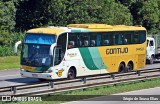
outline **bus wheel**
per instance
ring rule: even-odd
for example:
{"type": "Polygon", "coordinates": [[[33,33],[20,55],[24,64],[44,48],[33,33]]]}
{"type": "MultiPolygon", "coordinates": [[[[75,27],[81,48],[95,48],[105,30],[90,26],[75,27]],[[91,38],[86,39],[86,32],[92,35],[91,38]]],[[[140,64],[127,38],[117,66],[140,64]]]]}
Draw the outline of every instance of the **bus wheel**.
{"type": "Polygon", "coordinates": [[[70,68],[68,72],[68,74],[67,78],[69,79],[73,79],[77,76],[76,75],[74,68],[70,68]]]}
{"type": "Polygon", "coordinates": [[[120,63],[118,70],[119,73],[123,73],[126,72],[125,69],[125,65],[122,63],[120,63]]]}
{"type": "Polygon", "coordinates": [[[127,71],[132,71],[133,69],[133,65],[130,61],[127,65],[127,71]]]}

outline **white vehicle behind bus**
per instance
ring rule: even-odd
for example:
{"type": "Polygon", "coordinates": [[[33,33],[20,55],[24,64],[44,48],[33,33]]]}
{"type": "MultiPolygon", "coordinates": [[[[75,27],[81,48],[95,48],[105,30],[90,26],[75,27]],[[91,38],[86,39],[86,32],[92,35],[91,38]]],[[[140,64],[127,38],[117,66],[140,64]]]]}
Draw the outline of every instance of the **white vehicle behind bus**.
{"type": "Polygon", "coordinates": [[[146,53],[147,51],[146,55],[147,63],[149,64],[153,64],[155,60],[160,59],[160,47],[158,47],[158,38],[156,35],[156,38],[151,37],[147,37],[147,44],[146,53]]]}

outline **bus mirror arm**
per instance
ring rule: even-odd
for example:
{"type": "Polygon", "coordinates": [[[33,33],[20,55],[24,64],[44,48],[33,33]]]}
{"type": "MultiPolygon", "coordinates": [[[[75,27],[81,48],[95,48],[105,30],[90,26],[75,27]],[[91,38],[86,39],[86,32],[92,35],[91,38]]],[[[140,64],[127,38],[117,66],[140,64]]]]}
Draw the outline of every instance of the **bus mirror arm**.
{"type": "Polygon", "coordinates": [[[50,47],[50,51],[49,53],[52,57],[53,55],[53,51],[55,50],[53,50],[56,45],[56,43],[52,44],[50,47]]]}
{"type": "Polygon", "coordinates": [[[21,41],[19,41],[15,43],[14,48],[14,53],[17,53],[17,49],[19,45],[20,43],[21,45],[21,41]]]}

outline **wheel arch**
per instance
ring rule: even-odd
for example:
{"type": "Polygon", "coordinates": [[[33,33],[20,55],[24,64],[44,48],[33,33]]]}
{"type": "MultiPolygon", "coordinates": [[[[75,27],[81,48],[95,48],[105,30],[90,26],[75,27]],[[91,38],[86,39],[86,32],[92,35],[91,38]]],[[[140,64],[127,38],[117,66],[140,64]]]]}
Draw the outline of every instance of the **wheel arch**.
{"type": "MultiPolygon", "coordinates": [[[[74,66],[70,66],[68,70],[69,73],[70,68],[71,69],[73,69],[75,73],[75,78],[77,75],[77,68],[74,66]]],[[[68,72],[67,74],[68,76],[68,72]]]]}
{"type": "Polygon", "coordinates": [[[129,60],[131,61],[128,61],[127,66],[130,62],[132,65],[134,70],[134,64],[133,60],[129,60]]]}
{"type": "Polygon", "coordinates": [[[125,70],[126,65],[124,61],[121,61],[119,64],[118,68],[118,72],[126,71],[125,70]],[[124,65],[124,69],[123,70],[119,69],[121,64],[123,64],[124,65]]]}

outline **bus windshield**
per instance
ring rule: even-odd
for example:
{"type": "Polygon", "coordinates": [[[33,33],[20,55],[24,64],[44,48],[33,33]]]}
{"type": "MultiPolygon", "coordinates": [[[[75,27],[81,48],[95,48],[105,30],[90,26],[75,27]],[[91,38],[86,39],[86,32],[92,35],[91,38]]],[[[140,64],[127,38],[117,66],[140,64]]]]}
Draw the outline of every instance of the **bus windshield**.
{"type": "Polygon", "coordinates": [[[54,42],[55,44],[55,40],[56,36],[55,35],[51,35],[35,34],[26,34],[26,36],[22,46],[21,59],[21,64],[24,65],[33,66],[35,67],[50,66],[53,64],[53,57],[51,57],[49,53],[50,51],[50,47],[54,42]]]}

